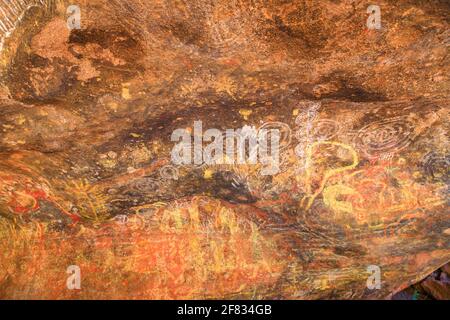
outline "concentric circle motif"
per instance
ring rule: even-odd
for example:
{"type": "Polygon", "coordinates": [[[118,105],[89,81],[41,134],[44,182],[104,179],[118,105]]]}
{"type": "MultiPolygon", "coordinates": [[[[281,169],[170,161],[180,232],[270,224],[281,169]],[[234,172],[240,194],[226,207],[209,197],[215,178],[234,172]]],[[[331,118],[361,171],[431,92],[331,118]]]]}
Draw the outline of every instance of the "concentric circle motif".
{"type": "Polygon", "coordinates": [[[267,122],[262,125],[258,130],[268,130],[266,131],[275,130],[279,130],[280,134],[279,149],[280,150],[286,149],[291,143],[291,128],[286,123],[280,122],[267,122]]]}
{"type": "Polygon", "coordinates": [[[337,137],[341,130],[341,127],[338,122],[330,119],[323,119],[314,121],[310,126],[303,126],[298,129],[295,133],[295,137],[300,143],[306,145],[318,141],[327,141],[332,140],[337,137]]]}
{"type": "Polygon", "coordinates": [[[159,189],[159,185],[160,181],[157,180],[152,178],[145,177],[145,178],[140,179],[132,183],[131,188],[132,190],[142,192],[153,192],[159,189]]]}
{"type": "Polygon", "coordinates": [[[321,119],[323,120],[318,120],[313,123],[312,132],[313,130],[313,137],[318,141],[324,141],[331,140],[337,136],[340,131],[340,126],[338,122],[330,119],[321,119]]]}
{"type": "Polygon", "coordinates": [[[356,136],[354,142],[357,148],[369,158],[378,158],[384,154],[388,153],[393,154],[401,151],[410,145],[414,137],[414,124],[404,117],[397,117],[390,119],[384,120],[371,123],[361,129],[356,136]]]}
{"type": "Polygon", "coordinates": [[[450,156],[445,156],[434,152],[430,152],[424,156],[421,164],[425,174],[429,178],[434,181],[438,181],[449,182],[450,180],[449,169],[450,171],[450,156]]]}
{"type": "Polygon", "coordinates": [[[166,165],[160,169],[160,174],[163,179],[170,180],[178,180],[179,176],[179,173],[178,168],[172,165],[166,165]]]}

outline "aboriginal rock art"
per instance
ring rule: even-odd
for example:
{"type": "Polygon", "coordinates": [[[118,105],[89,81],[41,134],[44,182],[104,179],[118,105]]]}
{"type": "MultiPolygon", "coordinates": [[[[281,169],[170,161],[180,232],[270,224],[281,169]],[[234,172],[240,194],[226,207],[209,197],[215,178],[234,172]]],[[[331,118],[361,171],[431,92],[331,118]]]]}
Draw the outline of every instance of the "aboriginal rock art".
{"type": "Polygon", "coordinates": [[[134,1],[120,0],[62,1],[0,0],[0,298],[7,299],[356,299],[382,299],[404,296],[450,298],[446,265],[450,260],[449,171],[450,154],[449,93],[449,4],[445,1],[379,1],[381,27],[367,28],[368,5],[359,1],[197,0],[187,1],[163,0],[134,1]],[[77,266],[82,273],[81,290],[67,288],[68,266],[77,266]],[[242,134],[255,135],[257,149],[238,149],[242,134]],[[379,286],[367,286],[372,266],[381,271],[379,286]],[[190,153],[186,161],[174,161],[174,148],[190,153]],[[187,138],[181,142],[170,139],[175,131],[187,138]],[[235,161],[241,157],[255,161],[235,161]]]}

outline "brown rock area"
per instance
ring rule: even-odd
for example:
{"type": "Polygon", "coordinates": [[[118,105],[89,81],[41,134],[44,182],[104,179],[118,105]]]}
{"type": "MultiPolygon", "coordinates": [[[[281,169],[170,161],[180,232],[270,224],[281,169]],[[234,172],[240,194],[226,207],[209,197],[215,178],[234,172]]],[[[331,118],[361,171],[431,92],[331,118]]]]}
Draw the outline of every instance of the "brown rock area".
{"type": "Polygon", "coordinates": [[[0,298],[5,299],[330,299],[449,298],[450,229],[449,196],[450,2],[441,0],[314,1],[310,0],[101,0],[79,1],[81,29],[67,27],[69,1],[0,0],[0,36],[4,43],[0,58],[0,298]],[[264,163],[174,164],[170,157],[176,143],[170,139],[175,130],[183,128],[194,142],[197,122],[202,121],[203,131],[249,128],[273,128],[281,131],[279,171],[271,175],[263,174],[264,163]],[[368,29],[368,7],[375,3],[381,10],[381,29],[368,29]],[[78,266],[82,274],[80,291],[66,286],[69,266],[78,266]]]}

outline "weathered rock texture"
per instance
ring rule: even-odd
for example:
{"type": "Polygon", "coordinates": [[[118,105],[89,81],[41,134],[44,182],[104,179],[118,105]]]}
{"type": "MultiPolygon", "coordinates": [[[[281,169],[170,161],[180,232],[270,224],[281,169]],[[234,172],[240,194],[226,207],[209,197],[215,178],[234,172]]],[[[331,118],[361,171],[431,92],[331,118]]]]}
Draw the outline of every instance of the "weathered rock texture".
{"type": "Polygon", "coordinates": [[[449,166],[449,1],[376,1],[381,9],[381,30],[369,30],[366,25],[368,1],[198,0],[94,0],[77,2],[81,9],[81,29],[67,29],[66,1],[54,1],[31,7],[3,43],[0,90],[0,298],[207,298],[366,299],[385,298],[430,274],[450,260],[450,225],[448,208],[449,166]],[[273,176],[261,176],[261,165],[197,165],[175,166],[170,163],[171,133],[179,127],[192,132],[193,122],[202,120],[204,128],[276,127],[283,131],[281,172],[273,176]],[[82,272],[82,290],[68,290],[66,269],[77,264],[82,272]],[[381,288],[368,289],[368,266],[379,266],[381,273],[381,288]]]}

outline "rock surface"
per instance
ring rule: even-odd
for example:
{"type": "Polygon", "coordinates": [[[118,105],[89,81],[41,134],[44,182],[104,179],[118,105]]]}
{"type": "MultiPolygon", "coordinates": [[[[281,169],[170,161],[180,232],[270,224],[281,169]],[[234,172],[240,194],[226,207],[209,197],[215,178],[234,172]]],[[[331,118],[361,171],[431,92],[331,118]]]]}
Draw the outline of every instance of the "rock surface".
{"type": "MultiPolygon", "coordinates": [[[[40,2],[25,13],[13,33],[5,39],[1,58],[0,109],[0,298],[107,298],[186,299],[197,298],[384,299],[424,278],[450,260],[449,180],[449,1],[376,1],[381,10],[381,29],[367,29],[368,3],[358,1],[256,0],[252,1],[94,0],[80,2],[81,29],[68,30],[66,10],[70,3],[62,1],[40,2]],[[263,176],[261,164],[206,164],[176,165],[171,162],[172,134],[177,128],[195,134],[194,121],[202,121],[203,129],[278,128],[281,132],[280,173],[263,176]],[[82,290],[69,290],[66,285],[68,266],[78,265],[82,273],[82,290]]],[[[427,278],[420,286],[448,300],[448,286],[427,278]]],[[[5,2],[0,1],[0,8],[7,10],[5,2]]]]}

